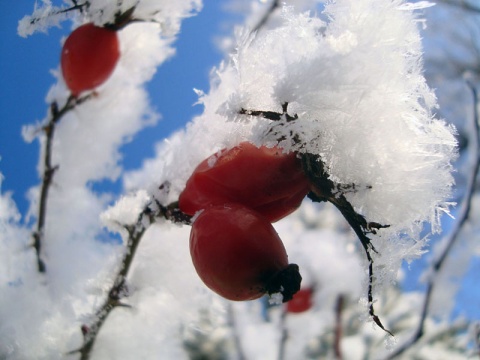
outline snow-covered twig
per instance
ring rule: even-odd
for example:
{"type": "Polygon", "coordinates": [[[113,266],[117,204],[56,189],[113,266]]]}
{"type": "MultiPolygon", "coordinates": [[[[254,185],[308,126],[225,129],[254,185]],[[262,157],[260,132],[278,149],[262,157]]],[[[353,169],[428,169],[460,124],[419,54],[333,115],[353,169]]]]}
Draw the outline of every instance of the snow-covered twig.
{"type": "Polygon", "coordinates": [[[480,152],[479,143],[480,137],[478,105],[478,94],[476,88],[468,82],[467,83],[471,90],[474,102],[474,109],[472,123],[474,129],[471,133],[471,138],[469,142],[471,151],[470,157],[471,161],[471,168],[467,182],[464,199],[458,213],[458,218],[453,228],[443,241],[444,245],[443,249],[432,263],[431,268],[433,270],[426,287],[425,296],[421,312],[420,320],[414,335],[386,359],[392,359],[400,355],[421,339],[425,332],[425,323],[430,305],[433,291],[439,274],[445,261],[459,238],[460,233],[465,223],[469,218],[472,198],[475,190],[475,181],[479,170],[480,162],[480,152]]]}
{"type": "Polygon", "coordinates": [[[127,276],[134,259],[138,246],[145,232],[156,219],[163,218],[175,222],[190,224],[191,217],[185,214],[178,209],[178,203],[173,203],[167,206],[155,202],[146,206],[140,214],[136,223],[131,225],[122,225],[128,234],[126,245],[120,268],[110,289],[107,297],[102,305],[96,312],[91,324],[86,324],[82,325],[81,329],[84,339],[83,344],[80,348],[67,353],[72,354],[81,353],[81,360],[86,360],[90,359],[91,352],[98,334],[105,321],[112,310],[117,307],[129,307],[131,306],[121,302],[122,298],[128,296],[128,287],[126,281],[127,276]]]}
{"type": "Polygon", "coordinates": [[[52,103],[50,107],[50,118],[47,124],[41,129],[45,135],[45,144],[43,164],[43,173],[40,194],[38,216],[36,228],[32,235],[33,241],[32,245],[36,252],[37,268],[40,273],[46,273],[46,267],[45,262],[42,258],[42,250],[45,234],[45,223],[47,211],[48,193],[53,180],[54,173],[58,170],[59,166],[52,164],[52,146],[56,127],[58,123],[65,114],[77,106],[90,98],[92,94],[79,98],[70,96],[61,109],[56,102],[52,103]]]}

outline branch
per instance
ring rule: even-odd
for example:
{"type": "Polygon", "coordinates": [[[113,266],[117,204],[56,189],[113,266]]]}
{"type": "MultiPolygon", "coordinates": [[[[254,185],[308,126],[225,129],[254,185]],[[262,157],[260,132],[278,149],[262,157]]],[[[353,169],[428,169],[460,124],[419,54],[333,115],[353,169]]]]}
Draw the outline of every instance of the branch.
{"type": "Polygon", "coordinates": [[[431,266],[433,270],[426,287],[425,296],[421,312],[419,323],[415,332],[411,339],[406,342],[386,359],[392,359],[403,353],[422,338],[425,332],[425,323],[430,305],[433,291],[438,277],[446,260],[454,246],[460,237],[459,235],[465,223],[469,218],[472,198],[475,190],[475,182],[477,174],[479,170],[480,160],[479,140],[480,132],[479,128],[478,97],[476,88],[468,82],[466,83],[470,88],[474,101],[474,115],[472,121],[474,130],[471,134],[470,145],[472,152],[470,156],[472,161],[470,175],[467,181],[466,191],[462,205],[459,211],[458,220],[454,225],[453,229],[448,235],[443,242],[446,244],[444,248],[433,262],[431,266]]]}
{"type": "Polygon", "coordinates": [[[42,250],[45,234],[45,224],[47,211],[48,193],[52,183],[54,174],[59,169],[58,165],[52,165],[52,148],[56,126],[65,114],[91,97],[91,94],[81,98],[70,96],[64,106],[59,109],[56,102],[52,103],[50,107],[50,119],[46,125],[41,129],[45,135],[45,144],[43,164],[44,169],[43,172],[40,194],[38,217],[36,228],[32,235],[33,241],[32,245],[36,252],[37,268],[40,273],[46,273],[46,266],[42,256],[42,250]]]}
{"type": "Polygon", "coordinates": [[[129,291],[126,279],[134,259],[139,244],[145,232],[156,219],[161,218],[180,223],[190,224],[191,217],[185,214],[179,210],[177,201],[165,207],[156,201],[151,204],[147,205],[138,217],[137,222],[132,225],[123,225],[128,234],[125,251],[121,262],[121,266],[108,293],[108,297],[97,311],[91,324],[85,324],[80,327],[83,335],[83,345],[79,349],[71,351],[67,354],[81,353],[80,360],[89,360],[95,342],[99,332],[111,311],[117,307],[131,307],[121,302],[124,297],[128,296],[129,291]]]}

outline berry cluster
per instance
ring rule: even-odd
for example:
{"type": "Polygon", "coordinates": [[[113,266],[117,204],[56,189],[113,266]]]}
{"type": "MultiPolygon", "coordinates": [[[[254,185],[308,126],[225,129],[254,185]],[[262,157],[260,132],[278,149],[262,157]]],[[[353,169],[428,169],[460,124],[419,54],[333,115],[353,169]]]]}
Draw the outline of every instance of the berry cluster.
{"type": "Polygon", "coordinates": [[[200,277],[207,286],[220,295],[231,300],[250,300],[258,298],[265,294],[282,293],[284,302],[290,300],[300,287],[301,277],[296,264],[288,264],[288,257],[283,244],[271,223],[281,219],[297,209],[310,189],[310,184],[303,171],[301,162],[294,153],[285,154],[279,147],[268,148],[264,146],[258,148],[246,141],[231,149],[223,150],[200,163],[187,182],[186,187],[179,197],[179,209],[190,215],[198,214],[193,222],[190,240],[190,251],[195,269],[200,277]]]}

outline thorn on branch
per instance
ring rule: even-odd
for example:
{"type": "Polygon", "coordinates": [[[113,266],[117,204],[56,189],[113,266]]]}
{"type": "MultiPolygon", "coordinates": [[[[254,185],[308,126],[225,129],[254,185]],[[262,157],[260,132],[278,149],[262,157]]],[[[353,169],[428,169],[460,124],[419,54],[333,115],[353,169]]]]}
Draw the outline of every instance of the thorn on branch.
{"type": "Polygon", "coordinates": [[[37,255],[36,259],[37,263],[37,269],[39,273],[45,273],[46,271],[46,267],[44,261],[42,260],[40,255],[41,253],[42,238],[39,232],[35,231],[32,235],[34,241],[33,242],[32,247],[34,248],[37,255]]]}
{"type": "Polygon", "coordinates": [[[375,323],[384,331],[388,333],[390,336],[394,337],[393,333],[386,329],[381,322],[378,316],[377,315],[373,315],[372,318],[375,323]]]}
{"type": "Polygon", "coordinates": [[[366,229],[371,233],[373,234],[377,234],[377,230],[381,229],[388,228],[391,226],[389,225],[383,225],[376,222],[368,222],[367,225],[366,229]]]}
{"type": "Polygon", "coordinates": [[[114,305],[117,307],[118,307],[131,308],[129,309],[133,308],[130,304],[126,304],[121,302],[118,302],[114,305]]]}

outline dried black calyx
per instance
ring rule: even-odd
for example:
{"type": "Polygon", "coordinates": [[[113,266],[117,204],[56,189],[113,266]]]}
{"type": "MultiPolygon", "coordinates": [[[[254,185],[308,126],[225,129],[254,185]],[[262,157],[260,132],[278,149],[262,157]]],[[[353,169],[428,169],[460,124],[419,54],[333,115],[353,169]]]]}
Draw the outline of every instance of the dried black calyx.
{"type": "Polygon", "coordinates": [[[286,302],[292,299],[294,294],[298,292],[300,289],[302,278],[300,274],[298,265],[294,264],[289,264],[286,268],[278,272],[273,276],[269,280],[266,285],[266,292],[270,295],[280,293],[283,297],[282,301],[286,302]]]}

